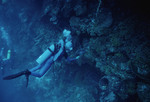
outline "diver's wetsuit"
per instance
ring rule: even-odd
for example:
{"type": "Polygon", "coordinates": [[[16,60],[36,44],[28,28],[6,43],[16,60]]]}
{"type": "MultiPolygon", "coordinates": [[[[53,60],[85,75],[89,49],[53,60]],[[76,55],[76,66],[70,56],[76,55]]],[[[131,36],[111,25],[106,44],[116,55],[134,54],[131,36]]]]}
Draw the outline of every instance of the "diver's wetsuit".
{"type": "MultiPolygon", "coordinates": [[[[40,64],[33,68],[28,71],[30,71],[32,76],[41,77],[44,75],[51,66],[53,62],[57,60],[59,56],[63,54],[64,48],[64,42],[65,41],[61,40],[59,42],[61,46],[58,52],[54,52],[56,51],[52,52],[52,54],[44,63],[40,64]],[[40,71],[37,71],[38,70],[40,71]]],[[[56,50],[56,47],[55,48],[56,50]]]]}

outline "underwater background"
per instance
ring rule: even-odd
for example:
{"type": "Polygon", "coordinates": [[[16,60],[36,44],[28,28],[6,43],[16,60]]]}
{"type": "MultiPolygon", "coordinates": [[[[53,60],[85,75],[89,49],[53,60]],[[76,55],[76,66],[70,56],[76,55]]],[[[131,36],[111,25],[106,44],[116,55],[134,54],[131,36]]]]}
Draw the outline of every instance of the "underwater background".
{"type": "Polygon", "coordinates": [[[0,54],[0,102],[150,102],[150,18],[150,8],[148,2],[145,0],[0,0],[0,53],[3,50],[3,54],[0,54]],[[62,37],[62,33],[65,28],[71,31],[73,45],[73,49],[69,54],[70,57],[81,56],[76,61],[69,62],[64,58],[54,63],[46,74],[41,78],[30,76],[28,88],[26,88],[26,80],[25,75],[9,81],[3,80],[4,76],[16,73],[23,70],[33,68],[36,64],[36,60],[50,45],[57,41],[62,37]],[[10,52],[10,59],[6,61],[3,59],[7,57],[9,50],[10,52]]]}

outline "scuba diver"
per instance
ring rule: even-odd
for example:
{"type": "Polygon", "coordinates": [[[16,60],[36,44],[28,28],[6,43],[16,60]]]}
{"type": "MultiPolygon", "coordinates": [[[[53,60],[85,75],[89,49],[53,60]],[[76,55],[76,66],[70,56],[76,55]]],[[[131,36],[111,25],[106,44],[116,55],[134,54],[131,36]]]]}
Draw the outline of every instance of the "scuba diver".
{"type": "MultiPolygon", "coordinates": [[[[73,49],[72,46],[72,40],[71,31],[64,29],[63,33],[64,39],[59,40],[59,42],[55,44],[50,45],[47,49],[36,61],[38,64],[37,66],[30,69],[28,69],[24,71],[19,72],[19,73],[4,77],[3,80],[8,80],[16,78],[20,76],[25,75],[27,80],[26,88],[28,85],[28,80],[30,75],[32,76],[39,77],[39,78],[43,76],[48,70],[55,61],[62,56],[66,57],[64,58],[68,58],[68,57],[67,53],[71,51],[73,49]]],[[[79,57],[78,55],[77,57],[72,60],[75,60],[79,58],[79,57]]]]}
{"type": "Polygon", "coordinates": [[[0,69],[2,72],[2,76],[4,73],[5,68],[4,67],[9,63],[11,55],[11,50],[9,50],[7,51],[7,55],[8,56],[4,57],[4,48],[1,48],[0,55],[0,69]]]}

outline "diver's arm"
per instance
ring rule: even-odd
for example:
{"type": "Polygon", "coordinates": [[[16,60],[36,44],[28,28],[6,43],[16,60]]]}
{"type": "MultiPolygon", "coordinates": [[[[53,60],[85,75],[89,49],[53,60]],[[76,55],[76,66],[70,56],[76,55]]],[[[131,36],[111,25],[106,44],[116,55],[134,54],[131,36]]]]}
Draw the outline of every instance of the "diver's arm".
{"type": "Polygon", "coordinates": [[[65,41],[61,40],[58,42],[61,46],[60,50],[54,55],[54,57],[53,61],[56,61],[59,56],[61,55],[64,49],[64,42],[65,41]]]}
{"type": "Polygon", "coordinates": [[[68,57],[67,60],[69,62],[71,62],[79,59],[81,57],[79,56],[74,57],[76,58],[72,58],[68,57]]]}

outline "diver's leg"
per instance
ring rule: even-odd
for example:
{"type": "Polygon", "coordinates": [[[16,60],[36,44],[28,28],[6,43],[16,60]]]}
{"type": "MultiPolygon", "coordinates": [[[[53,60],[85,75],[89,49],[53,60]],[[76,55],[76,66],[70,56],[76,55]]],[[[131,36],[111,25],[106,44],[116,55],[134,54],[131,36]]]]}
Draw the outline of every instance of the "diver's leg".
{"type": "Polygon", "coordinates": [[[50,67],[53,62],[53,56],[51,56],[45,63],[42,67],[41,65],[41,70],[40,68],[39,72],[34,71],[32,72],[31,73],[32,76],[41,77],[45,74],[50,67]]]}
{"type": "Polygon", "coordinates": [[[40,64],[38,65],[37,66],[32,68],[33,69],[29,69],[30,72],[33,72],[41,68],[42,65],[40,64]]]}

